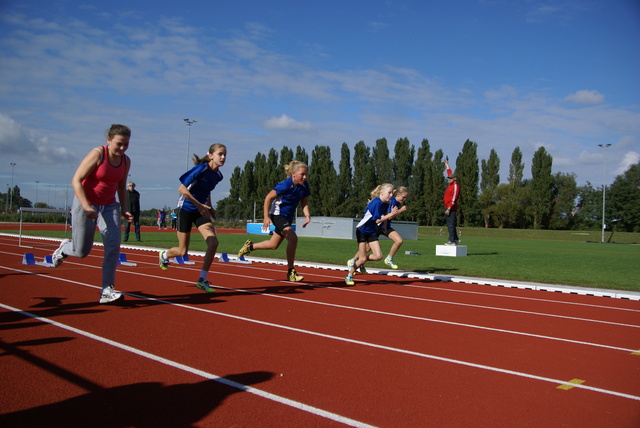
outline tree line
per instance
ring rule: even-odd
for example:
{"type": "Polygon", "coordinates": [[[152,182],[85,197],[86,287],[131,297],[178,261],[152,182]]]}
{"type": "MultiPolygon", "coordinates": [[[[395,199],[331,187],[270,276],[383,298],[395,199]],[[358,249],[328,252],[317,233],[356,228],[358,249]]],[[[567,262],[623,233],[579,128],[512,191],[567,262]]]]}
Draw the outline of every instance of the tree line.
{"type": "MultiPolygon", "coordinates": [[[[316,145],[310,156],[303,147],[297,146],[295,150],[284,145],[279,151],[272,147],[266,155],[260,152],[242,167],[236,166],[230,178],[230,195],[217,203],[218,217],[230,220],[244,220],[253,218],[254,212],[261,219],[263,199],[274,185],[286,178],[283,166],[294,159],[304,162],[309,166],[308,179],[312,194],[310,200],[312,216],[354,217],[361,215],[370,197],[370,191],[379,184],[387,182],[399,186],[406,186],[410,192],[406,212],[397,220],[416,221],[420,225],[444,225],[442,198],[446,185],[444,159],[446,155],[441,148],[433,152],[427,139],[423,139],[419,147],[412,145],[407,138],[398,138],[391,153],[386,138],[380,138],[370,147],[360,140],[353,148],[353,157],[348,143],[342,143],[339,163],[336,170],[329,146],[316,145]]],[[[531,178],[524,179],[525,165],[520,147],[512,151],[506,183],[500,179],[500,160],[494,148],[487,159],[478,160],[476,143],[467,139],[455,160],[455,171],[461,186],[459,206],[459,226],[472,226],[570,230],[598,230],[602,222],[602,187],[594,188],[591,183],[578,187],[574,173],[552,173],[552,156],[541,146],[534,154],[530,165],[531,178]]],[[[607,190],[606,216],[608,227],[619,230],[640,232],[640,162],[618,177],[607,190]]]]}
{"type": "MultiPolygon", "coordinates": [[[[442,198],[446,185],[444,161],[445,154],[440,148],[433,153],[427,138],[417,148],[406,138],[397,139],[391,154],[387,140],[381,137],[371,148],[360,140],[353,148],[353,155],[347,143],[342,143],[339,163],[336,171],[329,146],[316,145],[310,156],[301,145],[294,150],[285,146],[279,151],[272,147],[267,154],[257,153],[254,160],[234,169],[230,178],[230,195],[217,203],[218,219],[244,220],[253,218],[255,204],[257,217],[261,219],[263,199],[276,183],[285,179],[284,166],[294,159],[304,162],[309,166],[308,180],[311,188],[310,204],[312,216],[356,217],[361,215],[369,199],[371,190],[385,181],[410,190],[406,212],[397,220],[414,221],[426,226],[445,225],[442,198]]],[[[575,173],[552,173],[552,156],[541,146],[534,154],[530,165],[531,178],[524,179],[525,165],[520,147],[512,151],[506,182],[502,182],[499,172],[501,161],[493,148],[487,159],[478,160],[476,142],[466,140],[454,163],[461,187],[459,225],[507,228],[570,230],[597,230],[601,228],[603,194],[601,186],[595,187],[590,183],[578,187],[575,173]]],[[[636,163],[606,188],[606,221],[608,229],[640,233],[640,163],[636,163]]],[[[0,193],[1,214],[14,213],[20,207],[33,207],[32,202],[20,195],[20,188],[16,185],[6,193],[0,193]]],[[[39,201],[36,208],[54,208],[39,201]]],[[[156,209],[148,210],[151,217],[155,216],[156,209]]]]}

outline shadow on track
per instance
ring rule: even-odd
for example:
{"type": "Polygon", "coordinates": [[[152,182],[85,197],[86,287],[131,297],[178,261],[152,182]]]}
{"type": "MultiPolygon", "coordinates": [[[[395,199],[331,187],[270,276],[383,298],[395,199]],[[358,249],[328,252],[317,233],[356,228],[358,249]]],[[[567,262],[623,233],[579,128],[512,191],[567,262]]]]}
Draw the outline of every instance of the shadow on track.
{"type": "Polygon", "coordinates": [[[85,394],[58,402],[0,415],[0,426],[7,427],[41,426],[54,427],[84,426],[101,427],[186,427],[197,426],[198,422],[214,410],[230,395],[243,391],[245,386],[266,382],[275,376],[272,372],[260,371],[228,375],[221,379],[206,380],[201,382],[190,384],[164,385],[158,382],[145,382],[106,388],[101,386],[21,350],[17,345],[0,342],[0,346],[5,352],[27,360],[31,363],[89,391],[85,394]]]}

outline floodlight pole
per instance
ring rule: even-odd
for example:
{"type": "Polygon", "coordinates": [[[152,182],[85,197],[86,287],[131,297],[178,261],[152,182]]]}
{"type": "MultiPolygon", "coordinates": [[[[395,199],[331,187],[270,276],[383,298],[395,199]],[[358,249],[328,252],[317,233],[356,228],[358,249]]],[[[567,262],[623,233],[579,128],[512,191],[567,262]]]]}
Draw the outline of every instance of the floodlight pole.
{"type": "Polygon", "coordinates": [[[195,120],[190,120],[189,118],[185,118],[184,121],[188,126],[188,137],[187,142],[186,161],[186,166],[185,164],[187,171],[189,168],[188,164],[189,160],[189,155],[190,135],[190,131],[192,124],[198,122],[195,120]]]}
{"type": "Polygon", "coordinates": [[[35,199],[34,206],[35,208],[35,203],[37,203],[38,198],[38,194],[39,180],[34,181],[36,182],[36,197],[35,199]]]}
{"type": "Polygon", "coordinates": [[[605,243],[605,227],[606,229],[605,220],[605,215],[606,193],[606,149],[612,145],[610,144],[599,144],[598,146],[603,149],[603,198],[602,221],[602,234],[601,243],[605,243]]]}
{"type": "Polygon", "coordinates": [[[13,203],[14,183],[14,169],[16,165],[16,163],[12,162],[10,164],[12,168],[11,190],[10,202],[9,209],[13,210],[12,209],[13,207],[13,203]]]}

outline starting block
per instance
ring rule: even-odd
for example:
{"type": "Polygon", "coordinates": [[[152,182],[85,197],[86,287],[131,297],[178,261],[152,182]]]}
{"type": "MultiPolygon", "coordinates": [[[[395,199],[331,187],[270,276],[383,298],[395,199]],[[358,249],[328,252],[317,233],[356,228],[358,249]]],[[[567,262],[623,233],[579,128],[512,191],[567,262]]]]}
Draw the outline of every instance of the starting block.
{"type": "Polygon", "coordinates": [[[169,260],[172,263],[178,264],[183,265],[181,264],[191,265],[195,265],[195,262],[191,261],[190,260],[188,254],[184,256],[178,256],[174,258],[169,260]]]}
{"type": "Polygon", "coordinates": [[[246,260],[243,256],[234,260],[229,259],[228,254],[226,253],[221,253],[220,261],[224,262],[225,263],[235,263],[246,264],[250,264],[253,262],[246,260]]]}
{"type": "Polygon", "coordinates": [[[44,257],[42,262],[36,261],[33,253],[25,253],[22,260],[22,264],[29,265],[37,265],[49,267],[54,267],[51,254],[44,257]]]}
{"type": "Polygon", "coordinates": [[[120,253],[119,259],[118,261],[118,265],[131,266],[135,267],[136,265],[137,267],[137,263],[129,262],[128,263],[126,253],[120,253]]]}

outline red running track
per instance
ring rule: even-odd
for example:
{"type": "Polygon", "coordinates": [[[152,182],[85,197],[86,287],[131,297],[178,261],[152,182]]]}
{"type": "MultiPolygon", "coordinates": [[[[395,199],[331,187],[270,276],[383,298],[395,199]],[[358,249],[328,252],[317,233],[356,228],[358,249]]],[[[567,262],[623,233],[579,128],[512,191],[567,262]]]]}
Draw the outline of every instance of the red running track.
{"type": "Polygon", "coordinates": [[[284,282],[285,266],[257,263],[249,265],[215,262],[209,279],[219,292],[207,295],[194,287],[202,258],[193,256],[196,266],[172,264],[168,271],[159,270],[155,251],[127,250],[128,260],[137,263],[137,267],[119,266],[116,288],[128,294],[122,306],[97,305],[102,248],[97,246],[86,259],[67,258],[59,268],[21,265],[23,253],[29,251],[41,260],[52,248],[19,248],[16,237],[0,236],[0,426],[232,426],[237,427],[366,426],[399,427],[446,426],[523,426],[640,427],[640,301],[373,275],[357,276],[355,287],[344,286],[344,271],[299,267],[304,283],[284,282]]]}

